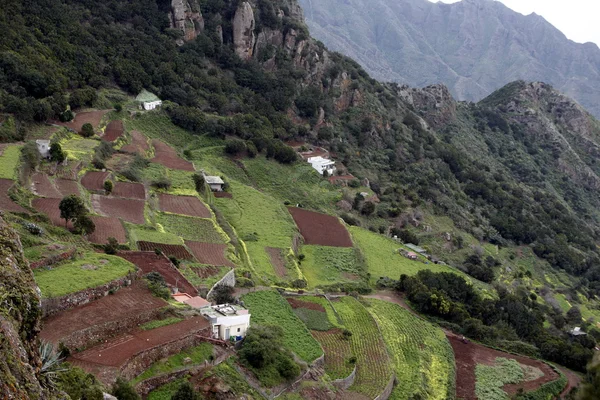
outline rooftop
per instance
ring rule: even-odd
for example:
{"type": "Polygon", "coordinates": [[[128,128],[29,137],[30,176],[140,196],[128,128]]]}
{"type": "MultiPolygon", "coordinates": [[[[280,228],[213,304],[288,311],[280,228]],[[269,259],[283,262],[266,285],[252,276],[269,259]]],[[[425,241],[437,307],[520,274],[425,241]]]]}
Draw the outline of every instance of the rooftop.
{"type": "Polygon", "coordinates": [[[143,102],[151,102],[160,100],[156,95],[150,92],[145,89],[144,88],[136,98],[136,101],[143,102]]]}
{"type": "Polygon", "coordinates": [[[213,306],[209,309],[203,310],[203,314],[213,318],[216,318],[225,316],[248,315],[248,310],[241,306],[237,305],[227,304],[213,306]]]}
{"type": "Polygon", "coordinates": [[[224,184],[225,182],[218,176],[205,176],[205,179],[206,183],[211,184],[224,184]]]}
{"type": "Polygon", "coordinates": [[[45,140],[40,139],[36,140],[36,143],[39,144],[49,144],[50,142],[50,140],[45,140]]]}
{"type": "Polygon", "coordinates": [[[179,293],[171,295],[175,300],[181,303],[187,304],[194,308],[199,308],[210,307],[211,303],[201,297],[197,296],[193,297],[186,293],[179,293]]]}
{"type": "Polygon", "coordinates": [[[426,250],[420,247],[410,243],[406,243],[405,246],[414,251],[418,253],[426,253],[426,250]]]}

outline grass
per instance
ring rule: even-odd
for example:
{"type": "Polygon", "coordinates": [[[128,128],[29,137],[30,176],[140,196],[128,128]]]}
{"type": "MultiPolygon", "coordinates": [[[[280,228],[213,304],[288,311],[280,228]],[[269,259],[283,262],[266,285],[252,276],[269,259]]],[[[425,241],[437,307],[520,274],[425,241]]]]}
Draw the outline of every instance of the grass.
{"type": "Polygon", "coordinates": [[[14,180],[16,175],[16,169],[19,163],[20,157],[20,151],[23,146],[17,145],[9,145],[4,148],[2,155],[0,157],[0,178],[9,179],[14,180]]]}
{"type": "Polygon", "coordinates": [[[122,277],[135,270],[135,266],[122,258],[114,256],[89,252],[82,258],[75,261],[70,261],[53,268],[43,268],[34,270],[34,277],[42,293],[43,297],[59,297],[70,293],[74,293],[85,289],[99,286],[122,277]],[[84,266],[89,266],[89,268],[84,268],[84,266]]]}
{"type": "Polygon", "coordinates": [[[377,322],[392,359],[393,367],[400,384],[395,387],[390,398],[394,400],[417,398],[437,400],[443,400],[453,397],[455,392],[455,366],[453,350],[443,331],[430,323],[420,319],[398,305],[378,300],[369,300],[371,305],[368,309],[377,322]]]}
{"type": "Polygon", "coordinates": [[[173,124],[165,111],[155,111],[150,113],[139,114],[132,118],[125,119],[124,123],[127,131],[136,130],[140,131],[150,138],[164,140],[174,146],[182,149],[192,145],[198,139],[185,130],[173,124]]]}
{"type": "Polygon", "coordinates": [[[217,376],[230,387],[233,393],[237,395],[237,398],[246,398],[250,395],[252,399],[259,399],[263,397],[258,393],[249,385],[245,379],[235,368],[231,358],[226,361],[221,363],[207,372],[207,376],[217,376]]]}
{"type": "Polygon", "coordinates": [[[152,391],[148,395],[147,400],[170,400],[177,391],[181,385],[187,381],[186,377],[176,380],[160,387],[152,391]]]}
{"type": "Polygon", "coordinates": [[[306,256],[302,262],[301,268],[310,288],[322,285],[327,285],[338,282],[345,281],[353,281],[352,277],[344,276],[344,273],[351,274],[360,274],[364,272],[362,263],[360,262],[359,255],[356,249],[350,248],[317,246],[315,245],[307,245],[302,247],[301,252],[306,256]]]}
{"type": "Polygon", "coordinates": [[[171,181],[172,185],[168,192],[175,195],[187,195],[196,196],[195,184],[193,180],[194,172],[178,170],[168,169],[167,172],[167,176],[171,181]]]}
{"type": "Polygon", "coordinates": [[[208,343],[201,343],[200,345],[187,349],[179,353],[157,362],[153,364],[146,370],[135,378],[131,383],[134,385],[142,381],[155,376],[174,371],[185,366],[184,360],[189,357],[192,361],[189,365],[198,365],[209,359],[213,353],[213,346],[208,343]]]}
{"type": "Polygon", "coordinates": [[[140,329],[145,330],[150,330],[177,323],[183,321],[183,318],[174,317],[170,317],[162,320],[158,320],[150,321],[142,325],[140,325],[140,329]]]}
{"type": "Polygon", "coordinates": [[[150,242],[167,244],[178,245],[183,245],[184,243],[182,238],[172,233],[168,232],[160,232],[160,231],[131,224],[126,223],[127,228],[129,233],[130,240],[131,242],[146,241],[150,242]]]}
{"type": "Polygon", "coordinates": [[[94,153],[94,149],[100,144],[99,140],[84,138],[79,135],[67,132],[65,133],[60,133],[60,144],[68,159],[72,160],[87,161],[91,161],[94,153]]]}
{"type": "Polygon", "coordinates": [[[312,336],[301,320],[295,315],[292,309],[285,299],[276,292],[272,291],[259,291],[246,294],[242,298],[245,304],[249,309],[252,316],[252,320],[253,324],[262,325],[276,325],[281,327],[284,331],[283,342],[285,346],[299,357],[307,362],[311,362],[322,355],[323,353],[318,343],[312,336]]]}
{"type": "Polygon", "coordinates": [[[224,233],[218,231],[214,222],[210,219],[197,218],[165,213],[156,213],[156,221],[163,227],[165,231],[183,238],[189,240],[208,243],[226,243],[227,239],[224,233]]]}
{"type": "Polygon", "coordinates": [[[521,382],[524,378],[524,371],[516,360],[503,358],[498,357],[495,361],[495,365],[491,366],[480,364],[476,365],[476,394],[479,399],[494,400],[509,400],[508,394],[501,389],[506,384],[515,384],[521,382]]]}
{"type": "Polygon", "coordinates": [[[357,358],[357,372],[355,381],[349,390],[374,398],[382,392],[392,376],[392,370],[389,357],[387,353],[385,344],[374,319],[363,305],[357,300],[352,297],[343,297],[333,303],[347,329],[353,333],[350,339],[351,351],[357,358]]]}
{"type": "Polygon", "coordinates": [[[355,227],[350,227],[350,231],[355,242],[363,252],[366,262],[368,271],[371,275],[371,280],[374,284],[380,277],[387,277],[398,280],[401,274],[405,274],[411,276],[417,274],[419,270],[428,269],[434,272],[451,272],[460,274],[460,272],[447,266],[432,263],[424,264],[423,262],[410,260],[402,256],[398,251],[402,246],[394,240],[361,228],[355,227]]]}

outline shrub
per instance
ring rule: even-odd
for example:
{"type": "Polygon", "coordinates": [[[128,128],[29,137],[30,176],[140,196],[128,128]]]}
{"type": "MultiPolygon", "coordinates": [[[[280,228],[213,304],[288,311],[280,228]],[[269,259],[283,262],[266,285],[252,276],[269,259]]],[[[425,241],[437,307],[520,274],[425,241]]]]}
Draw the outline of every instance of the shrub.
{"type": "Polygon", "coordinates": [[[224,285],[219,285],[214,288],[211,299],[218,304],[234,303],[235,299],[233,295],[235,289],[232,287],[224,285]]]}
{"type": "Polygon", "coordinates": [[[118,103],[114,105],[114,108],[116,112],[120,112],[124,109],[123,108],[122,104],[118,103]]]}
{"type": "Polygon", "coordinates": [[[44,231],[42,228],[35,224],[30,222],[23,222],[22,225],[27,231],[34,235],[40,236],[43,235],[44,231]]]}
{"type": "Polygon", "coordinates": [[[109,237],[105,246],[104,244],[104,250],[106,254],[115,255],[117,252],[119,244],[117,239],[113,237],[109,237]]]}
{"type": "Polygon", "coordinates": [[[51,144],[49,152],[51,161],[54,161],[58,163],[62,163],[66,158],[66,156],[62,149],[61,145],[56,142],[51,144]]]}
{"type": "Polygon", "coordinates": [[[177,269],[180,265],[180,261],[174,256],[168,256],[169,259],[177,269]]]}
{"type": "Polygon", "coordinates": [[[88,138],[94,136],[95,133],[94,130],[93,126],[89,123],[84,123],[86,124],[83,124],[80,134],[84,137],[88,138]]]}
{"type": "Polygon", "coordinates": [[[195,186],[195,190],[200,193],[204,190],[205,184],[205,179],[203,175],[199,174],[194,174],[193,177],[194,182],[195,186]]]}
{"type": "Polygon", "coordinates": [[[345,340],[349,340],[352,336],[353,335],[352,332],[347,329],[345,329],[342,331],[342,335],[345,340]]]}
{"type": "Polygon", "coordinates": [[[225,149],[225,153],[231,155],[237,155],[241,153],[246,150],[246,145],[244,141],[237,139],[231,139],[233,140],[228,140],[226,143],[225,149]]]}
{"type": "Polygon", "coordinates": [[[171,180],[167,177],[166,176],[162,176],[152,182],[152,186],[158,189],[162,189],[167,190],[171,188],[172,184],[171,180]]]}
{"type": "Polygon", "coordinates": [[[141,400],[140,396],[136,393],[134,389],[127,381],[120,377],[119,377],[114,384],[112,390],[112,395],[116,397],[120,400],[141,400]]]}
{"type": "Polygon", "coordinates": [[[107,195],[111,194],[114,186],[112,181],[110,180],[108,180],[104,182],[104,189],[107,195]]]}
{"type": "Polygon", "coordinates": [[[154,296],[168,300],[171,294],[163,277],[159,273],[155,272],[151,272],[144,276],[148,283],[148,288],[154,296]]]}

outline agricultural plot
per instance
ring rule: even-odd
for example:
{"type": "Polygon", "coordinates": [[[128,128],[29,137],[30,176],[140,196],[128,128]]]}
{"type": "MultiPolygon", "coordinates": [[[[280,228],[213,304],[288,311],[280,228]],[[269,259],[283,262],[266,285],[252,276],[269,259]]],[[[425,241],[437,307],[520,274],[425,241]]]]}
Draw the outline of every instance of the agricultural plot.
{"type": "Polygon", "coordinates": [[[224,232],[220,232],[217,228],[214,221],[210,219],[196,218],[172,214],[160,213],[156,215],[156,220],[166,231],[179,236],[185,239],[207,243],[226,243],[228,240],[224,232]]]}
{"type": "Polygon", "coordinates": [[[221,267],[208,265],[204,265],[196,263],[185,262],[180,265],[179,270],[188,280],[191,283],[196,287],[203,286],[209,288],[213,286],[217,282],[228,272],[232,269],[228,267],[221,267]]]}
{"type": "Polygon", "coordinates": [[[204,204],[197,197],[187,196],[177,196],[161,193],[159,196],[159,205],[160,211],[188,216],[204,218],[212,218],[212,214],[204,204]]]}
{"type": "Polygon", "coordinates": [[[314,212],[299,208],[289,207],[289,210],[301,233],[305,240],[305,244],[314,245],[344,247],[352,247],[353,243],[347,230],[340,222],[338,218],[324,214],[314,212]]]}
{"type": "Polygon", "coordinates": [[[143,200],[116,198],[98,195],[92,195],[91,202],[93,207],[96,212],[102,215],[116,218],[120,218],[128,222],[135,224],[145,224],[144,211],[145,203],[143,200]]]}
{"type": "Polygon", "coordinates": [[[62,197],[70,195],[74,195],[81,196],[80,188],[77,182],[73,180],[59,179],[55,179],[55,183],[62,197]]]}
{"type": "Polygon", "coordinates": [[[132,243],[143,241],[167,244],[182,245],[184,242],[182,238],[172,233],[161,231],[156,230],[148,227],[130,224],[126,223],[127,229],[129,233],[130,239],[132,243]]]}
{"type": "Polygon", "coordinates": [[[520,365],[516,360],[503,358],[498,357],[492,365],[477,364],[476,369],[476,395],[478,399],[501,400],[505,400],[509,399],[508,394],[501,389],[505,384],[516,384],[521,382],[524,378],[524,372],[520,365]]]}
{"type": "Polygon", "coordinates": [[[375,321],[362,304],[352,297],[343,297],[333,303],[344,324],[352,333],[350,340],[352,354],[357,357],[357,369],[356,380],[349,390],[373,398],[379,395],[387,385],[393,373],[385,344],[375,321]]]}
{"type": "Polygon", "coordinates": [[[119,244],[123,244],[127,243],[127,234],[120,220],[112,217],[90,216],[95,225],[95,229],[93,233],[87,236],[88,240],[92,243],[105,245],[107,243],[109,238],[113,237],[117,240],[119,244]]]}
{"type": "Polygon", "coordinates": [[[329,320],[325,307],[322,305],[317,303],[301,300],[297,298],[286,298],[286,299],[294,311],[294,312],[305,324],[310,331],[328,331],[334,328],[334,326],[329,320]]]}
{"type": "MultiPolygon", "coordinates": [[[[61,199],[41,198],[36,198],[32,200],[32,206],[35,210],[39,212],[47,215],[52,223],[57,226],[65,227],[65,220],[61,218],[59,206],[61,199]]],[[[71,224],[70,220],[66,226],[70,229],[74,226],[71,224]]]]}
{"type": "Polygon", "coordinates": [[[223,244],[209,243],[204,243],[192,241],[185,241],[186,246],[188,247],[195,257],[201,264],[213,266],[219,266],[236,267],[230,260],[226,258],[225,254],[227,250],[227,245],[223,244]]]}
{"type": "Polygon", "coordinates": [[[253,324],[262,325],[276,325],[281,327],[284,331],[283,343],[288,349],[292,351],[302,359],[308,362],[314,361],[324,353],[318,343],[311,335],[300,319],[297,318],[287,301],[276,292],[272,291],[260,291],[246,294],[242,298],[245,304],[249,308],[253,320],[253,324]]]}
{"type": "Polygon", "coordinates": [[[453,350],[443,331],[429,323],[415,316],[398,305],[378,300],[370,300],[371,307],[367,308],[378,324],[392,359],[392,363],[398,383],[394,389],[390,398],[395,400],[415,398],[420,398],[436,400],[443,400],[454,397],[455,391],[455,367],[453,350]]]}
{"type": "Polygon", "coordinates": [[[139,183],[121,182],[115,182],[113,190],[111,194],[114,196],[119,197],[134,199],[145,200],[146,196],[144,185],[139,183]]]}
{"type": "Polygon", "coordinates": [[[143,155],[150,150],[150,146],[146,137],[139,131],[134,130],[130,132],[131,139],[130,143],[122,147],[120,151],[127,153],[138,153],[141,155],[143,155]]]}
{"type": "Polygon", "coordinates": [[[40,268],[34,270],[34,277],[44,297],[48,298],[53,297],[57,297],[102,285],[135,271],[134,265],[127,261],[119,257],[104,254],[94,253],[86,253],[83,258],[73,261],[66,262],[55,267],[49,268],[40,268]]]}
{"type": "Polygon", "coordinates": [[[170,261],[163,255],[158,255],[153,252],[140,252],[129,251],[125,252],[120,252],[119,256],[132,263],[140,269],[146,274],[153,272],[158,272],[165,280],[169,285],[179,288],[181,292],[187,293],[193,296],[197,295],[197,290],[190,284],[170,261]]]}
{"type": "Polygon", "coordinates": [[[83,162],[76,160],[67,160],[57,168],[55,176],[57,178],[69,180],[78,180],[78,175],[81,170],[83,166],[83,162]]]}
{"type": "Polygon", "coordinates": [[[338,282],[348,282],[360,280],[360,274],[364,274],[364,266],[359,257],[357,250],[353,248],[316,246],[312,245],[302,246],[301,252],[305,257],[301,264],[301,268],[310,288],[322,285],[327,285],[338,282]]]}
{"type": "Polygon", "coordinates": [[[81,132],[82,126],[86,123],[90,123],[96,130],[99,125],[101,121],[105,114],[111,110],[99,110],[97,111],[81,112],[77,113],[74,120],[67,122],[53,121],[54,124],[68,128],[76,132],[81,132]]]}
{"type": "Polygon", "coordinates": [[[20,157],[20,151],[22,146],[18,145],[7,145],[0,149],[0,179],[6,179],[13,180],[16,176],[16,170],[19,163],[20,157]]]}
{"type": "Polygon", "coordinates": [[[327,331],[311,331],[312,335],[320,344],[324,350],[325,354],[325,371],[331,379],[342,379],[348,377],[354,369],[355,365],[350,362],[351,358],[355,356],[352,349],[350,341],[345,339],[340,328],[327,331]]]}
{"type": "Polygon", "coordinates": [[[93,171],[89,171],[81,178],[81,183],[83,187],[90,191],[104,191],[104,182],[110,178],[110,172],[93,171]]]}
{"type": "Polygon", "coordinates": [[[8,212],[24,213],[28,213],[28,211],[10,199],[8,195],[8,190],[14,185],[14,181],[7,179],[0,179],[0,210],[8,212]]]}
{"type": "Polygon", "coordinates": [[[60,141],[61,147],[66,154],[68,160],[90,162],[92,158],[94,150],[99,144],[98,140],[84,138],[78,135],[71,134],[68,138],[60,141]]]}
{"type": "Polygon", "coordinates": [[[155,156],[151,161],[162,165],[168,168],[176,170],[195,171],[194,167],[192,163],[181,158],[173,148],[165,143],[156,139],[152,141],[155,151],[155,156]]]}
{"type": "Polygon", "coordinates": [[[62,198],[63,196],[48,177],[45,173],[37,173],[33,174],[32,179],[32,188],[34,193],[38,196],[50,198],[62,198]]]}
{"type": "Polygon", "coordinates": [[[108,124],[102,137],[102,140],[110,142],[113,142],[122,136],[124,132],[123,122],[119,120],[114,120],[116,121],[112,121],[108,124]]]}
{"type": "Polygon", "coordinates": [[[171,182],[171,186],[168,191],[170,193],[175,195],[196,196],[197,192],[195,189],[195,184],[193,179],[194,173],[189,171],[171,169],[167,169],[166,175],[171,182]]]}
{"type": "Polygon", "coordinates": [[[143,241],[137,242],[137,244],[140,251],[149,252],[158,250],[168,257],[174,257],[179,260],[193,260],[194,258],[187,250],[184,246],[178,245],[173,245],[158,243],[149,242],[143,241]]]}
{"type": "Polygon", "coordinates": [[[361,228],[351,226],[350,230],[354,239],[364,255],[369,273],[371,273],[371,279],[373,283],[381,277],[387,277],[398,280],[401,274],[405,274],[411,276],[417,274],[418,271],[426,269],[436,272],[447,272],[460,273],[457,271],[447,266],[434,264],[433,263],[425,264],[423,262],[410,260],[402,256],[399,252],[401,245],[393,240],[361,228]]]}
{"type": "Polygon", "coordinates": [[[286,261],[283,255],[284,249],[268,247],[265,249],[269,255],[271,263],[278,277],[284,278],[287,277],[288,273],[286,266],[286,261]]]}

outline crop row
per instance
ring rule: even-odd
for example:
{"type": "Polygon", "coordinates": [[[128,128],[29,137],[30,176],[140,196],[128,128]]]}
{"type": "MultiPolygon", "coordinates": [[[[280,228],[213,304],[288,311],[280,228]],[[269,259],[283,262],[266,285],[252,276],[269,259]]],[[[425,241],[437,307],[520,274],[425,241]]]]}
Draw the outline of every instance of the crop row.
{"type": "Polygon", "coordinates": [[[325,372],[333,379],[337,379],[346,378],[352,371],[354,367],[351,358],[356,356],[352,352],[350,340],[345,339],[340,329],[323,332],[317,331],[312,331],[312,335],[321,345],[325,352],[325,372]]]}
{"type": "Polygon", "coordinates": [[[435,400],[441,400],[454,397],[455,391],[455,366],[453,350],[442,330],[412,314],[398,305],[378,300],[371,300],[369,310],[379,325],[392,358],[393,365],[397,378],[397,384],[390,398],[395,399],[425,398],[435,400]]]}

